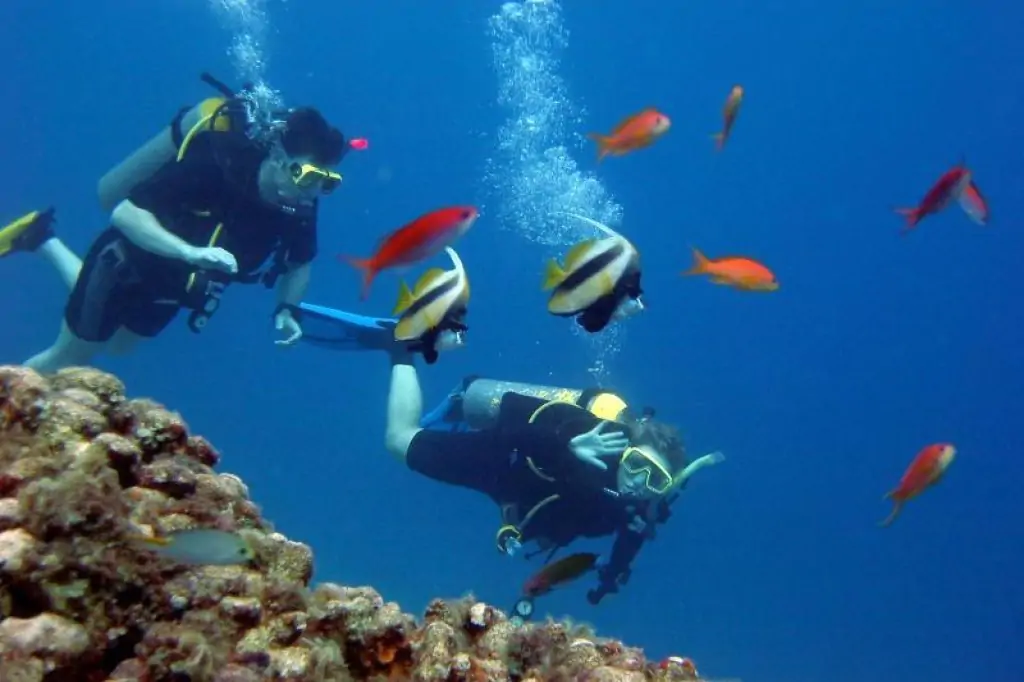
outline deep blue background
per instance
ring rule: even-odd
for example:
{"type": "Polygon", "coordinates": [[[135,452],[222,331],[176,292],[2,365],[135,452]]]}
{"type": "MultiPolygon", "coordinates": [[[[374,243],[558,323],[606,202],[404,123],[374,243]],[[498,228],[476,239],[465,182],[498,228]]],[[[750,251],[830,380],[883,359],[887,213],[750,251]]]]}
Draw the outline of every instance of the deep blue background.
{"type": "MultiPolygon", "coordinates": [[[[625,210],[624,229],[643,251],[650,311],[630,323],[626,348],[613,362],[613,384],[683,426],[693,451],[724,449],[728,463],[699,477],[657,541],[643,551],[628,589],[594,609],[575,585],[541,604],[661,654],[690,654],[706,676],[765,681],[1018,679],[1024,660],[1024,594],[1017,576],[1024,556],[1024,506],[1021,502],[1024,386],[1020,223],[1024,10],[1009,5],[872,0],[856,3],[603,1],[566,3],[565,21],[572,34],[561,70],[592,129],[606,129],[627,113],[654,104],[673,117],[674,129],[652,149],[601,164],[599,174],[625,210]],[[980,229],[955,207],[902,238],[893,206],[912,205],[963,154],[993,206],[992,224],[980,229]],[[881,500],[920,446],[952,441],[961,452],[945,483],[910,504],[893,528],[876,528],[889,509],[881,500]],[[762,259],[777,272],[783,287],[772,295],[747,295],[677,275],[689,265],[691,243],[712,256],[739,253],[762,259]],[[734,82],[745,84],[747,97],[727,151],[716,156],[708,136],[719,127],[721,103],[734,82]]],[[[387,368],[385,358],[273,347],[267,291],[239,288],[200,338],[179,325],[131,358],[101,362],[124,377],[133,395],[155,395],[223,449],[223,468],[242,475],[266,513],[284,533],[316,547],[318,579],[372,585],[415,612],[433,595],[474,594],[507,605],[532,568],[493,551],[496,511],[482,498],[418,478],[391,460],[382,447],[387,368]]],[[[268,77],[290,104],[313,103],[351,134],[370,137],[373,149],[346,161],[345,190],[325,202],[312,301],[379,315],[390,309],[398,280],[382,275],[368,303],[357,302],[358,276],[332,258],[336,252],[367,254],[380,235],[425,210],[449,203],[484,202],[479,180],[501,121],[486,24],[498,2],[269,2],[268,77]]],[[[6,218],[55,202],[68,244],[82,251],[106,221],[95,200],[95,182],[106,169],[162,127],[179,106],[209,94],[195,78],[205,68],[231,80],[230,31],[205,1],[9,2],[0,4],[4,78],[0,79],[1,212],[6,218]]],[[[588,382],[586,347],[544,311],[538,284],[544,251],[496,225],[486,214],[459,247],[474,282],[471,347],[421,373],[430,403],[468,373],[576,385],[588,382]]],[[[7,293],[0,359],[16,363],[52,341],[65,295],[51,270],[23,255],[2,262],[0,284],[7,293]]],[[[589,145],[576,154],[583,167],[594,168],[589,145]]]]}

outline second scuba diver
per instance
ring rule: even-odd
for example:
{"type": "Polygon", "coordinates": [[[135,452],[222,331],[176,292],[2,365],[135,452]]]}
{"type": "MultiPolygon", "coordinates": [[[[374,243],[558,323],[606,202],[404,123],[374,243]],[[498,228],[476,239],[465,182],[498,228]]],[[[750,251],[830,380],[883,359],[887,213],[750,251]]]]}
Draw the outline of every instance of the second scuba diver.
{"type": "MultiPolygon", "coordinates": [[[[576,539],[615,536],[609,556],[596,563],[598,584],[587,593],[588,602],[596,604],[629,580],[632,562],[646,541],[654,537],[656,526],[668,520],[671,506],[696,470],[723,461],[722,453],[707,454],[689,462],[676,428],[655,419],[651,410],[636,415],[617,394],[599,389],[577,390],[471,377],[426,416],[414,356],[424,349],[394,333],[400,319],[370,317],[305,302],[300,305],[308,329],[302,341],[333,350],[375,350],[388,352],[392,362],[387,407],[386,449],[412,470],[436,481],[482,492],[499,505],[500,517],[495,539],[498,550],[512,557],[528,542],[538,546],[528,557],[547,551],[546,563],[576,539]]],[[[448,334],[442,352],[461,346],[465,325],[444,327],[448,334]]],[[[424,360],[436,361],[436,352],[424,360]]]]}
{"type": "Polygon", "coordinates": [[[312,107],[288,110],[260,130],[253,130],[244,102],[206,74],[203,79],[224,93],[178,113],[169,127],[101,179],[98,192],[104,209],[111,211],[111,225],[94,240],[83,261],[54,235],[54,209],[30,213],[0,230],[0,256],[18,252],[37,252],[51,262],[71,291],[56,342],[24,363],[42,373],[89,362],[99,351],[126,351],[141,337],[156,337],[184,308],[189,311],[190,329],[199,332],[219,305],[224,290],[231,282],[277,285],[277,305],[271,316],[277,329],[287,336],[276,343],[289,346],[302,337],[299,304],[309,284],[310,264],[317,253],[317,198],[336,189],[342,178],[334,169],[349,148],[343,135],[312,107]]]}
{"type": "MultiPolygon", "coordinates": [[[[654,537],[655,527],[670,517],[670,506],[691,475],[702,467],[722,461],[721,453],[708,454],[689,463],[677,430],[646,413],[634,415],[620,396],[598,389],[582,391],[472,378],[424,419],[421,390],[411,351],[394,343],[389,348],[392,361],[387,408],[386,448],[410,469],[437,481],[476,490],[490,497],[501,510],[495,541],[499,551],[512,556],[530,541],[538,547],[528,557],[547,550],[547,561],[578,538],[616,537],[608,557],[597,564],[598,585],[587,593],[588,601],[595,605],[630,579],[631,565],[645,541],[654,537]]],[[[363,328],[362,344],[369,346],[365,317],[358,322],[346,318],[342,325],[363,328]]]]}

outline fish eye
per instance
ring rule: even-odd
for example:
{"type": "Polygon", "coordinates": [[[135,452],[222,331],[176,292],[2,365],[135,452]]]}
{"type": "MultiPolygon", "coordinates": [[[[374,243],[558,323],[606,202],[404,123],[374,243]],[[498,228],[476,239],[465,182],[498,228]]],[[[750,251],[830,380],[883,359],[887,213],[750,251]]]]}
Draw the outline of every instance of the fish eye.
{"type": "Polygon", "coordinates": [[[468,210],[466,210],[461,213],[461,217],[463,220],[467,220],[472,217],[472,212],[468,210]]]}

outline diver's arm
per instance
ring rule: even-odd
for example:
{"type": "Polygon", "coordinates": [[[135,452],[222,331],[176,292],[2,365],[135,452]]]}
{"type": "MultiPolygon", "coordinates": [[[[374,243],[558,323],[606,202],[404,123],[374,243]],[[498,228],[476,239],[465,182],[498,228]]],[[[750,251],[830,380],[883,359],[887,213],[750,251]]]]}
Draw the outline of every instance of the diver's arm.
{"type": "Polygon", "coordinates": [[[112,225],[118,229],[129,240],[141,249],[162,257],[190,262],[194,259],[196,248],[165,229],[151,212],[137,206],[129,200],[125,199],[114,208],[111,218],[112,225]]]}
{"type": "Polygon", "coordinates": [[[625,528],[617,532],[609,560],[598,568],[598,584],[595,589],[588,591],[587,596],[589,604],[596,605],[608,594],[618,592],[619,587],[627,583],[631,572],[631,564],[639,552],[646,538],[646,534],[625,528]]]}
{"type": "Polygon", "coordinates": [[[277,290],[277,300],[279,304],[297,306],[303,299],[307,291],[311,275],[311,266],[308,262],[291,268],[280,277],[277,290]]]}
{"type": "Polygon", "coordinates": [[[392,357],[391,378],[387,406],[386,448],[396,458],[404,464],[411,441],[421,430],[420,423],[423,407],[422,392],[411,354],[404,349],[394,349],[392,357]]]}

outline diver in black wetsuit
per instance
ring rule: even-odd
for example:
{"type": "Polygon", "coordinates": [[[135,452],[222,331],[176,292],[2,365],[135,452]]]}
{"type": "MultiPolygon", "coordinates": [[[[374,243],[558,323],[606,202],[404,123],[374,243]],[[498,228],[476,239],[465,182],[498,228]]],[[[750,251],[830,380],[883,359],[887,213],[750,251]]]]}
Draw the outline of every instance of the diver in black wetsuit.
{"type": "Polygon", "coordinates": [[[653,537],[656,525],[669,519],[671,503],[687,480],[700,467],[723,460],[720,452],[704,456],[689,464],[676,429],[647,415],[633,416],[619,396],[600,391],[571,392],[572,403],[556,393],[547,399],[505,390],[489,380],[468,380],[464,389],[454,395],[445,420],[460,421],[459,411],[484,402],[493,404],[494,422],[474,431],[440,431],[421,427],[422,395],[410,352],[393,348],[390,391],[388,399],[386,444],[389,451],[413,470],[438,481],[476,490],[489,496],[501,509],[501,522],[496,539],[498,550],[513,556],[526,542],[536,542],[540,551],[549,550],[548,559],[578,538],[616,536],[609,558],[598,565],[598,586],[588,592],[588,601],[595,605],[629,579],[630,565],[646,540],[653,537]],[[473,397],[479,381],[500,387],[486,401],[473,397]]]}
{"type": "Polygon", "coordinates": [[[225,98],[212,98],[179,113],[168,128],[100,180],[100,202],[111,211],[110,225],[96,237],[83,260],[66,247],[53,231],[53,210],[31,213],[0,230],[0,257],[17,252],[38,252],[53,265],[70,289],[58,340],[24,364],[47,373],[68,365],[87,364],[96,353],[126,351],[139,339],[157,336],[184,308],[191,330],[199,332],[217,308],[225,288],[232,283],[258,283],[277,287],[276,307],[271,317],[285,337],[277,343],[291,346],[302,336],[298,305],[307,289],[311,263],[317,253],[317,215],[319,198],[340,185],[341,175],[330,169],[341,161],[348,147],[344,136],[311,106],[280,112],[280,118],[254,135],[241,100],[205,74],[203,78],[223,92],[225,98]]]}

